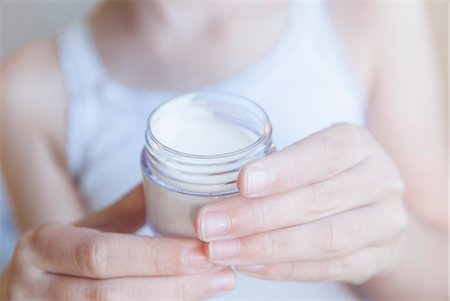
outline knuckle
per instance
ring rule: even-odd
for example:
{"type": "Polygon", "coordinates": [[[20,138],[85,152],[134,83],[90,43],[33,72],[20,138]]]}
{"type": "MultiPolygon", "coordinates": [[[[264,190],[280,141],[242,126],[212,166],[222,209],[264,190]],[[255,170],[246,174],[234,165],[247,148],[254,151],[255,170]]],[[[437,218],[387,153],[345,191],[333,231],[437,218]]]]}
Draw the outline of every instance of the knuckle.
{"type": "Polygon", "coordinates": [[[358,125],[351,125],[349,129],[349,130],[355,139],[363,143],[366,143],[372,141],[373,137],[371,132],[366,128],[358,125]]]}
{"type": "Polygon", "coordinates": [[[95,285],[90,288],[86,291],[86,299],[90,301],[110,301],[112,300],[117,301],[115,300],[120,301],[121,299],[121,295],[114,292],[112,286],[105,283],[102,284],[96,285],[95,285]]]}
{"type": "Polygon", "coordinates": [[[388,214],[389,217],[384,224],[385,227],[383,232],[385,234],[380,236],[375,240],[370,245],[375,247],[378,246],[383,246],[390,245],[400,238],[400,237],[407,227],[409,223],[409,217],[402,200],[394,200],[381,204],[382,208],[382,213],[388,214]]]}
{"type": "Polygon", "coordinates": [[[264,255],[267,259],[271,261],[271,260],[275,259],[276,250],[275,252],[275,250],[277,247],[276,241],[274,236],[275,235],[270,232],[266,232],[262,234],[261,245],[261,249],[264,255]]]}
{"type": "Polygon", "coordinates": [[[169,271],[176,271],[180,270],[182,266],[186,265],[185,258],[184,249],[174,247],[169,244],[163,239],[159,239],[156,241],[150,241],[148,247],[148,248],[154,250],[146,255],[148,262],[148,270],[154,275],[166,275],[169,271]]]}
{"type": "Polygon", "coordinates": [[[396,166],[392,159],[388,158],[387,157],[387,161],[391,163],[386,165],[385,166],[380,173],[379,176],[380,179],[383,184],[382,188],[384,193],[383,195],[385,198],[403,196],[405,191],[405,184],[402,178],[399,170],[396,166]]]}
{"type": "Polygon", "coordinates": [[[107,251],[103,247],[104,239],[102,234],[97,234],[82,242],[78,247],[75,252],[75,262],[80,271],[88,276],[96,278],[103,278],[106,276],[107,258],[107,251]]]}
{"type": "Polygon", "coordinates": [[[326,221],[322,231],[323,233],[323,240],[325,243],[325,252],[332,254],[340,254],[345,253],[348,248],[350,242],[348,234],[343,227],[338,225],[332,221],[326,221]]]}
{"type": "Polygon", "coordinates": [[[353,256],[349,257],[346,257],[339,260],[338,259],[338,263],[340,271],[340,275],[351,275],[360,272],[361,270],[358,263],[358,259],[353,256]]]}
{"type": "Polygon", "coordinates": [[[28,238],[30,241],[35,243],[44,242],[48,240],[49,234],[53,228],[54,226],[50,224],[42,224],[31,230],[27,232],[26,232],[24,236],[28,236],[28,238]]]}
{"type": "Polygon", "coordinates": [[[173,291],[174,297],[181,300],[185,300],[189,299],[190,293],[192,290],[192,288],[187,281],[180,281],[182,280],[174,282],[173,291]]]}
{"type": "Polygon", "coordinates": [[[42,224],[32,229],[24,234],[24,237],[29,240],[28,241],[30,245],[37,246],[38,248],[42,248],[43,246],[47,246],[55,237],[55,230],[63,226],[59,224],[42,224]]]}
{"type": "Polygon", "coordinates": [[[333,125],[332,128],[340,131],[342,130],[346,131],[349,130],[353,130],[354,128],[358,128],[358,126],[347,122],[340,122],[333,125]]]}
{"type": "Polygon", "coordinates": [[[342,158],[343,148],[340,141],[328,133],[320,136],[320,143],[322,148],[323,154],[325,160],[326,168],[325,172],[328,174],[335,174],[339,172],[341,159],[342,158]]]}
{"type": "Polygon", "coordinates": [[[263,231],[266,229],[267,225],[267,213],[265,209],[259,201],[253,201],[252,204],[252,215],[254,223],[253,224],[255,228],[256,231],[263,231]]]}
{"type": "Polygon", "coordinates": [[[334,143],[341,146],[341,150],[345,145],[351,145],[354,152],[354,158],[356,154],[357,156],[362,158],[366,157],[369,153],[369,149],[373,144],[374,140],[372,135],[370,131],[366,128],[358,125],[347,123],[339,123],[333,126],[332,136],[335,137],[336,142],[334,143]]]}
{"type": "Polygon", "coordinates": [[[337,278],[341,276],[344,273],[345,269],[345,264],[342,259],[338,259],[340,260],[325,260],[324,265],[324,278],[328,280],[337,278]]]}
{"type": "Polygon", "coordinates": [[[361,159],[366,157],[370,154],[370,150],[374,145],[374,139],[371,132],[366,128],[360,126],[352,125],[348,132],[348,140],[354,149],[356,149],[359,151],[357,152],[361,157],[361,159]]]}
{"type": "Polygon", "coordinates": [[[283,280],[298,280],[299,276],[297,272],[298,268],[296,263],[294,262],[286,262],[284,263],[280,263],[266,266],[260,273],[259,271],[259,275],[267,277],[272,279],[283,280]]]}
{"type": "Polygon", "coordinates": [[[398,202],[397,206],[399,207],[398,212],[392,220],[393,232],[397,234],[401,234],[409,224],[409,217],[404,206],[403,202],[399,201],[398,202]]]}
{"type": "Polygon", "coordinates": [[[296,270],[296,264],[294,262],[290,262],[286,264],[285,271],[283,276],[287,279],[291,280],[296,278],[297,275],[296,270]]]}
{"type": "Polygon", "coordinates": [[[370,165],[371,170],[370,179],[372,179],[370,186],[376,196],[378,201],[393,199],[398,198],[403,198],[405,190],[405,185],[403,180],[398,169],[394,164],[390,158],[387,158],[388,162],[391,161],[390,164],[379,164],[377,160],[371,160],[370,165]]]}
{"type": "Polygon", "coordinates": [[[167,271],[167,266],[175,265],[174,262],[170,262],[172,261],[176,261],[177,260],[181,262],[182,255],[181,257],[181,255],[172,259],[170,258],[163,260],[153,257],[150,260],[150,270],[156,275],[163,275],[168,272],[167,271]]]}
{"type": "Polygon", "coordinates": [[[398,171],[396,171],[394,177],[393,175],[392,180],[389,181],[388,184],[387,190],[389,191],[391,195],[399,196],[403,196],[405,192],[405,186],[404,182],[400,176],[398,171]]]}
{"type": "Polygon", "coordinates": [[[366,264],[362,265],[361,260],[358,255],[355,255],[333,260],[329,260],[326,266],[327,268],[326,272],[329,279],[335,279],[344,280],[353,279],[359,277],[368,270],[368,266],[366,264]]]}
{"type": "Polygon", "coordinates": [[[311,195],[308,209],[314,214],[323,213],[332,210],[337,206],[336,199],[335,189],[331,185],[325,181],[326,182],[320,182],[310,185],[310,193],[311,195]]]}
{"type": "Polygon", "coordinates": [[[406,188],[405,183],[401,177],[399,176],[398,176],[395,182],[395,187],[399,194],[403,196],[405,192],[406,188]]]}
{"type": "Polygon", "coordinates": [[[349,140],[357,142],[360,141],[365,141],[365,139],[371,139],[372,135],[368,129],[359,125],[348,123],[343,122],[335,125],[335,129],[340,132],[348,138],[349,140]]]}

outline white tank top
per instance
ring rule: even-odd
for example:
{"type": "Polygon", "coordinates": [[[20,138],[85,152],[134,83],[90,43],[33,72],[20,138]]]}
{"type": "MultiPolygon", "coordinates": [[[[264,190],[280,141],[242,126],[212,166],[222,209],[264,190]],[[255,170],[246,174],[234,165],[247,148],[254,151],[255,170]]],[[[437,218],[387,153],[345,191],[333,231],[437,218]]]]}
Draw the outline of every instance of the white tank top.
{"type": "MultiPolygon", "coordinates": [[[[366,96],[365,92],[352,67],[333,27],[325,1],[301,1],[291,3],[289,21],[276,46],[254,65],[231,78],[204,88],[211,90],[233,92],[247,97],[259,103],[267,111],[273,126],[274,141],[279,149],[337,122],[347,122],[364,125],[366,96]]],[[[70,27],[61,34],[59,40],[59,50],[62,69],[70,100],[68,115],[68,136],[67,154],[69,167],[85,200],[93,211],[109,205],[141,181],[139,156],[143,146],[146,117],[161,103],[176,96],[179,92],[169,91],[140,90],[126,86],[112,80],[105,70],[97,53],[86,22],[80,22],[70,27]]],[[[237,287],[231,294],[226,295],[223,299],[291,299],[302,300],[313,299],[344,300],[355,299],[345,286],[335,283],[321,283],[279,282],[255,279],[239,275],[237,287]]]]}

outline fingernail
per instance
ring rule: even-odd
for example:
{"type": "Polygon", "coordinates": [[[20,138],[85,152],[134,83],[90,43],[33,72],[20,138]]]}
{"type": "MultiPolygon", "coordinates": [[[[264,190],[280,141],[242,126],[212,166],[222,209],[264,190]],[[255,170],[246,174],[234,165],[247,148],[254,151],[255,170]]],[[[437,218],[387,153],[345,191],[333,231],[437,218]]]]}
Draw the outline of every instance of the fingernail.
{"type": "Polygon", "coordinates": [[[228,271],[220,271],[212,276],[211,283],[211,288],[214,293],[218,293],[228,291],[235,287],[235,277],[233,273],[228,271]]]}
{"type": "Polygon", "coordinates": [[[204,212],[201,217],[200,222],[201,237],[204,239],[215,237],[226,234],[228,231],[231,225],[229,216],[225,214],[216,212],[204,212]]]}
{"type": "Polygon", "coordinates": [[[186,260],[186,264],[189,270],[190,269],[198,270],[200,269],[204,269],[210,266],[211,265],[204,253],[199,250],[197,247],[186,252],[185,256],[186,260]]]}
{"type": "Polygon", "coordinates": [[[219,259],[221,259],[230,258],[235,256],[239,253],[240,247],[240,245],[239,240],[235,239],[229,239],[231,240],[227,240],[217,241],[209,243],[208,247],[209,259],[212,261],[219,259]]]}
{"type": "Polygon", "coordinates": [[[237,268],[240,272],[257,273],[258,273],[264,270],[264,265],[249,265],[245,266],[238,266],[237,268]]]}
{"type": "Polygon", "coordinates": [[[249,194],[254,194],[262,192],[268,187],[269,183],[269,176],[267,172],[259,168],[255,168],[248,171],[246,177],[246,192],[249,194]]]}

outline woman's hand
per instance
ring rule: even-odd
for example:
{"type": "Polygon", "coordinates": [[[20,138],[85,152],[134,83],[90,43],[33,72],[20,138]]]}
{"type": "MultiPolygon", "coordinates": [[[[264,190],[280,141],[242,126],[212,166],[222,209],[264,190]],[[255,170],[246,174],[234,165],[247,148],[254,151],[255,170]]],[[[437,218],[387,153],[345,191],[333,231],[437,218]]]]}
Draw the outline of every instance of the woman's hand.
{"type": "Polygon", "coordinates": [[[143,237],[129,234],[107,233],[101,231],[133,232],[144,224],[145,214],[141,184],[119,202],[105,210],[87,217],[76,226],[60,225],[44,225],[31,230],[22,235],[18,242],[11,262],[2,279],[2,300],[26,300],[30,299],[55,300],[116,300],[181,299],[201,299],[232,289],[235,281],[233,273],[227,268],[215,268],[207,261],[201,241],[184,239],[143,237]]]}
{"type": "Polygon", "coordinates": [[[258,277],[272,279],[308,281],[337,280],[359,283],[366,280],[392,262],[394,244],[407,223],[407,216],[403,204],[403,184],[396,167],[388,156],[372,137],[367,130],[347,124],[339,124],[320,132],[266,157],[251,163],[240,172],[238,183],[242,195],[225,201],[208,205],[200,209],[196,222],[198,234],[201,240],[208,242],[209,258],[213,263],[225,265],[236,265],[239,271],[258,277]]]}

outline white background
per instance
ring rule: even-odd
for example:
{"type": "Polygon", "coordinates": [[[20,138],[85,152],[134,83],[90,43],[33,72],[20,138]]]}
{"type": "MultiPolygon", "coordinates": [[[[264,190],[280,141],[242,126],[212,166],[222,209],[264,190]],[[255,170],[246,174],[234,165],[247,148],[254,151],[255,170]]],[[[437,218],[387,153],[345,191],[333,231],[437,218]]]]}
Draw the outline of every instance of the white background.
{"type": "Polygon", "coordinates": [[[84,15],[97,1],[95,0],[80,0],[76,1],[64,0],[0,0],[0,58],[2,58],[16,48],[28,42],[53,33],[63,28],[63,26],[84,15]]]}

